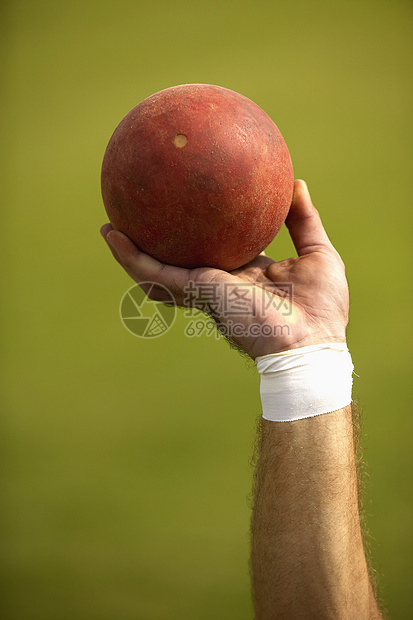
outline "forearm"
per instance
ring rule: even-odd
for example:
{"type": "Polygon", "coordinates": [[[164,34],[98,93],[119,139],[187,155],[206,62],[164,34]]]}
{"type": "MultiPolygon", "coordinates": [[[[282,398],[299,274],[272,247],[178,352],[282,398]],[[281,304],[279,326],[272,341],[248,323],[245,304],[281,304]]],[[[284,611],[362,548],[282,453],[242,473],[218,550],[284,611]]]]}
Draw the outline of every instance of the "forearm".
{"type": "Polygon", "coordinates": [[[264,620],[276,618],[359,619],[381,618],[372,591],[364,552],[358,505],[358,485],[351,410],[350,406],[335,412],[291,422],[274,422],[263,419],[256,474],[254,504],[252,523],[252,579],[257,620],[264,620]]]}

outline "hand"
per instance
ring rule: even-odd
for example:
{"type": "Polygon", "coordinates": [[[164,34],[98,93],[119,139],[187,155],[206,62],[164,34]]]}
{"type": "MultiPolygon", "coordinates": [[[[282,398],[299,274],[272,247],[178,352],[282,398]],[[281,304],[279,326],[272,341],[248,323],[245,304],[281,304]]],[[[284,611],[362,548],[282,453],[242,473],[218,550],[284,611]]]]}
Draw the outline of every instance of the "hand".
{"type": "MultiPolygon", "coordinates": [[[[294,348],[315,344],[333,342],[345,342],[345,331],[348,320],[348,289],[343,262],[327,236],[318,213],[313,205],[305,182],[297,179],[294,186],[294,196],[286,224],[299,257],[276,262],[262,253],[245,266],[231,272],[206,267],[187,269],[163,264],[139,250],[128,237],[105,223],[100,232],[107,242],[115,258],[138,284],[145,281],[162,285],[172,293],[177,305],[188,306],[187,286],[192,282],[192,288],[214,285],[214,299],[227,303],[214,304],[210,312],[216,322],[226,330],[231,340],[253,358],[294,348]],[[225,311],[230,299],[239,297],[240,290],[242,294],[243,310],[236,316],[225,311]]],[[[163,289],[151,286],[151,299],[162,302],[167,300],[161,296],[163,289]]],[[[195,307],[205,310],[205,306],[195,300],[195,307]]]]}

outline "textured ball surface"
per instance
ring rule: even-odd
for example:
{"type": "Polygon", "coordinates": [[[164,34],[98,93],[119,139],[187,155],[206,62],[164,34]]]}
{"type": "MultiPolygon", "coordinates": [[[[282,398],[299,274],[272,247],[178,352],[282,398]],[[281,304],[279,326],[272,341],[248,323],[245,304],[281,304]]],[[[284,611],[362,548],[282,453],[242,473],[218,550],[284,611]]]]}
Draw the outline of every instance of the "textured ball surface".
{"type": "Polygon", "coordinates": [[[106,149],[102,169],[102,197],[109,218],[114,228],[123,232],[143,251],[165,263],[190,268],[204,266],[232,270],[247,263],[264,250],[280,229],[288,213],[293,193],[293,169],[287,146],[277,126],[261,108],[246,97],[228,89],[212,85],[188,84],[165,89],[147,98],[129,112],[115,130],[106,149]]]}

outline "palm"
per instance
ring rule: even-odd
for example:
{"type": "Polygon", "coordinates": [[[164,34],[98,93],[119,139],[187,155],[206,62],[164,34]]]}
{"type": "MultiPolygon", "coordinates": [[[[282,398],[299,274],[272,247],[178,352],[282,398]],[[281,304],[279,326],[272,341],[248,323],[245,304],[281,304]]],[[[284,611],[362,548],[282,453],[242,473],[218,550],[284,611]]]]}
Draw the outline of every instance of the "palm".
{"type": "MultiPolygon", "coordinates": [[[[257,327],[256,337],[252,339],[248,335],[235,337],[230,333],[231,338],[253,358],[263,355],[318,342],[345,341],[342,325],[346,320],[347,300],[347,286],[341,261],[334,249],[321,248],[299,257],[277,262],[262,254],[242,268],[235,270],[229,274],[215,269],[201,269],[193,270],[189,277],[200,284],[226,285],[225,295],[240,286],[250,285],[254,295],[250,295],[257,305],[264,298],[265,313],[258,316],[251,311],[250,316],[238,316],[238,321],[242,320],[247,330],[251,327],[253,315],[256,324],[277,326],[276,334],[259,336],[257,327]]],[[[227,325],[226,316],[214,317],[220,324],[227,325]]]]}

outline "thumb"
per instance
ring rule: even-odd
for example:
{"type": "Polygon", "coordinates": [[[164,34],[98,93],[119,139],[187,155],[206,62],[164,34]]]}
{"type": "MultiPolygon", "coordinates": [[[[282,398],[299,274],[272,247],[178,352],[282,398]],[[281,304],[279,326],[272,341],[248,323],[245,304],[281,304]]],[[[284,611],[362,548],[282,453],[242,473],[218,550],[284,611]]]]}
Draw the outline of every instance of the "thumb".
{"type": "Polygon", "coordinates": [[[311,197],[306,183],[302,180],[296,180],[294,184],[294,191],[292,204],[286,220],[286,225],[289,230],[294,245],[299,256],[309,253],[322,246],[332,249],[332,245],[324,228],[317,210],[312,203],[311,197]]]}

